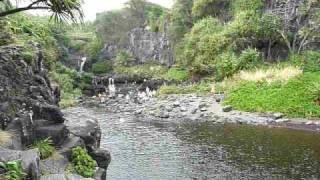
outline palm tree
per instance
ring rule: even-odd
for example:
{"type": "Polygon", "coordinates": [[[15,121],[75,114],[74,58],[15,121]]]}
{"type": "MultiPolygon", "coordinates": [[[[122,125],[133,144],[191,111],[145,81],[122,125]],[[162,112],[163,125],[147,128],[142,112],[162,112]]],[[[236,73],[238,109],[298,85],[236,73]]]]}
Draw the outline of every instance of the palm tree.
{"type": "MultiPolygon", "coordinates": [[[[9,0],[0,0],[0,17],[4,17],[13,14],[24,11],[31,10],[47,10],[53,13],[51,17],[57,21],[62,20],[72,20],[74,21],[78,19],[82,19],[83,17],[83,13],[81,7],[82,1],[80,0],[29,0],[30,2],[29,4],[23,7],[15,7],[11,4],[9,0]]],[[[18,5],[21,0],[16,0],[16,2],[18,5]]]]}

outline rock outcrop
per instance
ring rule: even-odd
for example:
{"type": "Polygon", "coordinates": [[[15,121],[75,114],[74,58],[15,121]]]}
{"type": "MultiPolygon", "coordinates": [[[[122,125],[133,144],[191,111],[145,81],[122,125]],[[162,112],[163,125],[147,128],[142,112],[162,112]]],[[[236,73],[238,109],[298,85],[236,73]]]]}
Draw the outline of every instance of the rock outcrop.
{"type": "Polygon", "coordinates": [[[128,44],[124,47],[120,47],[116,45],[110,44],[106,44],[104,48],[100,51],[99,59],[104,60],[108,59],[111,60],[115,58],[120,49],[125,49],[128,53],[132,54],[135,59],[136,59],[136,63],[140,64],[152,61],[165,65],[170,66],[174,63],[173,60],[173,53],[171,48],[170,41],[166,33],[157,32],[153,32],[142,28],[135,28],[128,32],[128,44]]]}
{"type": "MultiPolygon", "coordinates": [[[[29,178],[34,180],[43,179],[51,179],[51,177],[65,177],[65,168],[69,162],[71,151],[75,146],[81,146],[87,149],[89,153],[97,162],[99,167],[97,167],[96,179],[106,179],[106,170],[110,161],[110,155],[108,151],[99,149],[101,135],[99,126],[97,122],[92,122],[83,129],[80,122],[73,122],[71,128],[65,121],[67,120],[58,105],[60,93],[58,87],[52,86],[48,75],[48,71],[43,64],[44,58],[40,46],[36,45],[32,45],[34,49],[33,59],[26,59],[23,54],[23,47],[13,46],[0,47],[0,128],[5,131],[11,132],[13,137],[6,144],[0,144],[0,162],[20,160],[22,161],[23,168],[29,178]],[[59,158],[54,158],[43,161],[40,161],[38,150],[27,150],[35,141],[45,139],[50,137],[58,151],[59,158]],[[47,176],[41,178],[41,174],[46,174],[47,176]],[[81,131],[74,132],[75,129],[81,131]],[[56,165],[60,166],[58,169],[56,165]]],[[[73,179],[83,179],[76,176],[72,176],[73,179]]]]}
{"type": "Polygon", "coordinates": [[[129,51],[138,59],[139,63],[145,63],[151,61],[155,61],[161,64],[167,65],[169,66],[173,64],[173,57],[170,45],[170,42],[168,38],[165,33],[153,32],[146,30],[142,28],[136,28],[132,30],[128,33],[129,39],[129,51]]]}

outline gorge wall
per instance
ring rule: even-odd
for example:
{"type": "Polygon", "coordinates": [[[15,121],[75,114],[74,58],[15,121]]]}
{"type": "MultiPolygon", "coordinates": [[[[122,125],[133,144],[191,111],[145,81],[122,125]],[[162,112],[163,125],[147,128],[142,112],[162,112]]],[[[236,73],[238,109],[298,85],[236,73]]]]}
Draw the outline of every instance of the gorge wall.
{"type": "Polygon", "coordinates": [[[140,64],[152,61],[157,62],[164,65],[170,66],[174,63],[173,60],[173,53],[170,45],[170,41],[166,33],[157,32],[153,32],[148,30],[144,28],[135,28],[129,31],[127,35],[128,41],[127,45],[124,47],[119,47],[116,45],[109,44],[105,44],[105,47],[100,51],[99,59],[103,60],[108,59],[114,59],[120,49],[124,49],[129,53],[133,55],[136,60],[137,64],[140,64]]]}

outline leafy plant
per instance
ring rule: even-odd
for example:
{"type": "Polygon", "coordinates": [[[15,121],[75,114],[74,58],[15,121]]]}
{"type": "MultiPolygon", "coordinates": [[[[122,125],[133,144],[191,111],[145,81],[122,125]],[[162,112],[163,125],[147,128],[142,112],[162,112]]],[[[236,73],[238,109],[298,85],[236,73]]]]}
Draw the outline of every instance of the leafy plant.
{"type": "Polygon", "coordinates": [[[71,160],[72,163],[76,172],[80,175],[87,178],[92,177],[94,174],[95,173],[96,161],[92,159],[91,155],[90,157],[86,150],[78,146],[78,147],[72,149],[71,160]]]}
{"type": "Polygon", "coordinates": [[[26,174],[23,172],[22,168],[21,161],[10,161],[5,163],[1,162],[0,163],[0,167],[4,168],[6,172],[5,175],[6,180],[22,180],[26,174]]]}
{"type": "Polygon", "coordinates": [[[52,140],[49,139],[51,138],[46,138],[46,139],[35,142],[32,146],[32,148],[36,148],[38,149],[40,153],[40,157],[41,159],[45,159],[51,156],[53,153],[55,149],[53,145],[52,140]]]}

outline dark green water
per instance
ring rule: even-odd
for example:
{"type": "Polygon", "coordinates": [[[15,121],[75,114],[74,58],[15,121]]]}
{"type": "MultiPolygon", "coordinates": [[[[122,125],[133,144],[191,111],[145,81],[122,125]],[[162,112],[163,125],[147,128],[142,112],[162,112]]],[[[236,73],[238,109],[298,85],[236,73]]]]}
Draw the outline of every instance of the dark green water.
{"type": "Polygon", "coordinates": [[[264,179],[304,179],[309,180],[316,179],[320,179],[320,134],[299,131],[230,124],[196,123],[185,123],[179,124],[160,121],[144,121],[134,118],[130,115],[109,114],[103,111],[85,110],[82,112],[99,119],[103,133],[102,147],[111,150],[112,160],[108,170],[108,180],[170,180],[177,179],[181,180],[196,179],[224,179],[228,180],[249,179],[255,180],[264,179]]]}

